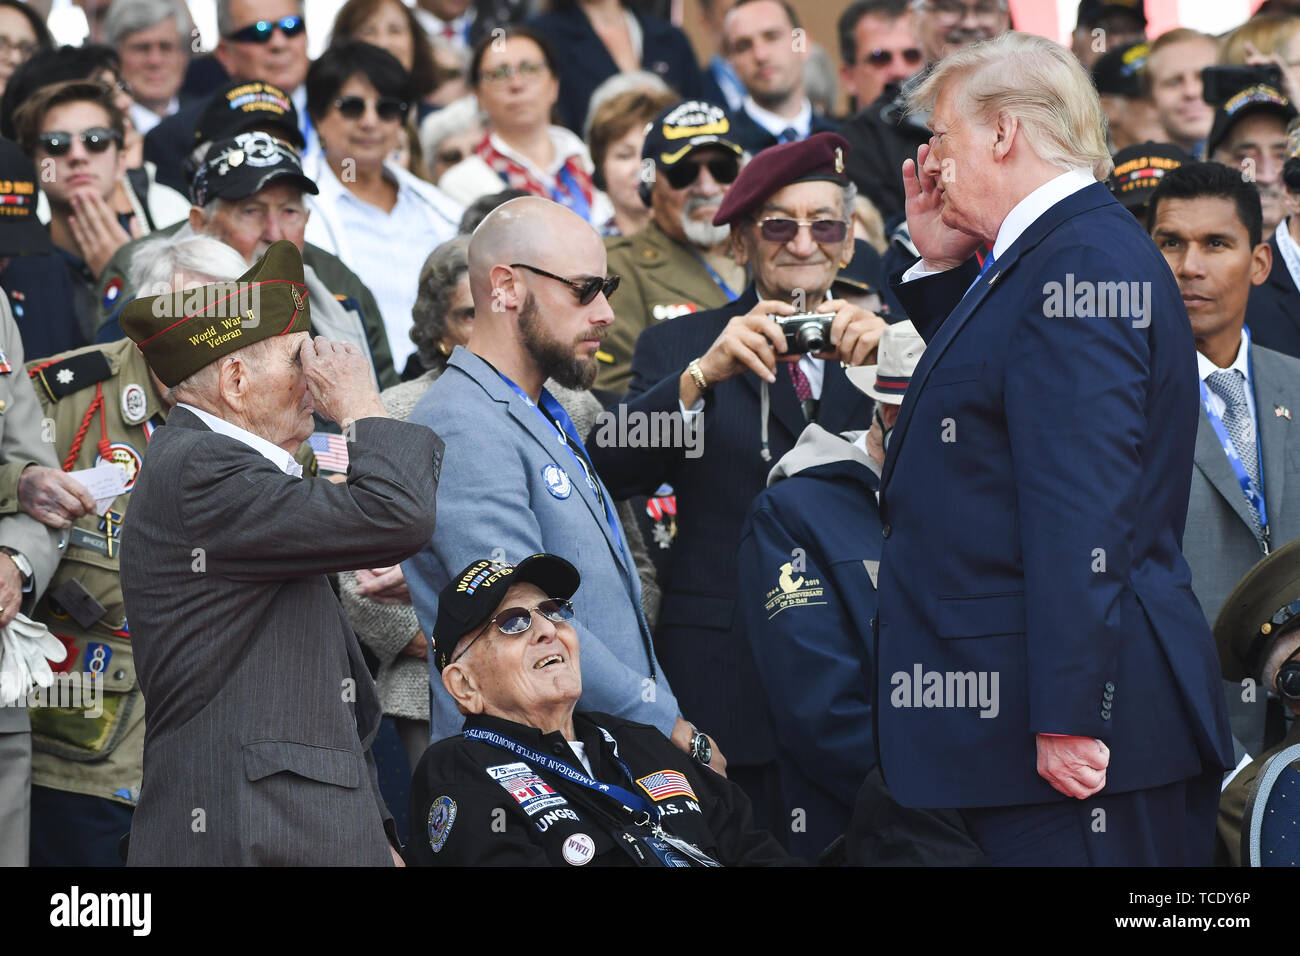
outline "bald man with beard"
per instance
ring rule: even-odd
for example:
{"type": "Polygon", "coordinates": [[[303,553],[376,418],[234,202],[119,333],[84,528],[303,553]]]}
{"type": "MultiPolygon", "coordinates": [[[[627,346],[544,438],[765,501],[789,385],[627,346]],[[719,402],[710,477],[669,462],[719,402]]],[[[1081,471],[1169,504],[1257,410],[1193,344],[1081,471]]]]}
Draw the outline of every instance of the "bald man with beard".
{"type": "MultiPolygon", "coordinates": [[[[684,720],[653,651],[649,626],[641,609],[639,576],[614,511],[614,502],[592,465],[576,427],[544,385],[548,378],[567,388],[587,389],[596,375],[595,353],[614,318],[608,299],[619,285],[617,276],[607,276],[603,240],[584,220],[555,202],[530,196],[496,208],[475,231],[469,249],[469,277],[476,314],[468,346],[453,350],[444,373],[431,385],[409,418],[416,423],[436,422],[446,445],[440,482],[438,529],[425,547],[402,566],[423,634],[433,634],[440,592],[458,571],[482,556],[514,564],[538,552],[564,553],[576,564],[584,584],[574,599],[576,629],[583,646],[583,707],[655,726],[683,750],[721,772],[726,764],[717,746],[684,720]]],[[[435,658],[451,649],[434,646],[431,653],[431,742],[459,733],[464,719],[442,684],[435,658]]]]}

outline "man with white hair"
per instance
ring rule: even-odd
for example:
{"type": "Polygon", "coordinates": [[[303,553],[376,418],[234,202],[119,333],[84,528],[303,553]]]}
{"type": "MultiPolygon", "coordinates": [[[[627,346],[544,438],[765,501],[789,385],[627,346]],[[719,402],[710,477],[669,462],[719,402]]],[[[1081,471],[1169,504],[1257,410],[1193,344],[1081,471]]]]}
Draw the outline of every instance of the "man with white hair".
{"type": "Polygon", "coordinates": [[[179,97],[195,36],[193,21],[183,0],[114,0],[104,20],[104,42],[116,49],[121,62],[121,80],[130,87],[132,99],[130,114],[133,125],[142,137],[164,118],[177,112],[180,106],[179,97]]]}
{"type": "Polygon", "coordinates": [[[367,361],[356,346],[309,337],[311,299],[296,246],[282,239],[236,282],[134,300],[123,310],[123,326],[177,404],[150,441],[135,485],[136,515],[121,537],[121,578],[137,674],[149,708],[144,745],[144,778],[132,825],[128,862],[133,865],[385,865],[398,859],[396,830],[381,796],[370,746],[383,717],[370,673],[326,576],[333,571],[390,565],[413,553],[433,531],[442,441],[426,427],[388,419],[367,361]],[[314,410],[338,424],[350,438],[347,483],[304,477],[292,453],[312,433],[314,410]]]}
{"type": "Polygon", "coordinates": [[[911,235],[923,257],[894,289],[928,346],[911,379],[885,458],[881,479],[882,552],[877,619],[877,739],[883,774],[893,795],[907,807],[957,807],[992,864],[1206,865],[1210,862],[1220,775],[1233,754],[1212,637],[1189,586],[1190,572],[1180,550],[1193,463],[1198,391],[1194,346],[1178,287],[1151,239],[1099,181],[1111,167],[1097,93],[1067,49],[1040,37],[1012,33],[951,54],[911,93],[911,107],[928,112],[932,138],[902,167],[911,235]]]}
{"type": "MultiPolygon", "coordinates": [[[[54,529],[72,528],[66,552],[32,618],[45,624],[68,649],[66,672],[102,680],[101,693],[83,696],[81,707],[33,709],[31,858],[34,866],[119,866],[118,840],[129,830],[142,779],[145,705],[136,671],[119,576],[119,537],[148,442],[174,404],[136,345],[126,338],[29,363],[27,368],[51,431],[58,468],[31,466],[21,474],[18,502],[29,515],[54,529]],[[123,472],[123,488],[99,515],[93,495],[71,473],[106,464],[117,465],[123,472]]],[[[133,283],[150,295],[236,279],[247,267],[237,251],[206,235],[145,239],[136,250],[133,283]]]]}

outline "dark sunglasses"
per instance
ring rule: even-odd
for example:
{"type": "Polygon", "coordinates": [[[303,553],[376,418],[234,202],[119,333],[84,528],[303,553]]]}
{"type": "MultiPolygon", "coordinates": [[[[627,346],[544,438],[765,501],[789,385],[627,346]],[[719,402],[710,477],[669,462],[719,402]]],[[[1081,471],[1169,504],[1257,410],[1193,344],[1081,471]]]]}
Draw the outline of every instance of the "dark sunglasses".
{"type": "Polygon", "coordinates": [[[55,157],[66,155],[70,150],[74,138],[79,138],[86,150],[91,153],[103,153],[112,145],[121,141],[121,135],[115,130],[103,127],[91,127],[77,134],[61,131],[55,131],[39,134],[38,141],[42,149],[47,155],[55,157]]]}
{"type": "Polygon", "coordinates": [[[287,38],[294,38],[305,31],[305,22],[302,16],[292,15],[276,21],[266,20],[260,20],[228,35],[226,39],[238,42],[264,44],[271,40],[274,31],[277,27],[287,38]]]}
{"type": "Polygon", "coordinates": [[[760,221],[760,234],[765,240],[784,243],[794,239],[800,227],[805,225],[809,227],[813,240],[818,243],[842,243],[847,236],[848,224],[841,220],[817,220],[813,221],[782,218],[769,218],[760,221]]]}
{"type": "Polygon", "coordinates": [[[524,633],[531,629],[533,611],[537,612],[552,623],[560,623],[572,620],[574,616],[573,606],[568,600],[549,599],[532,608],[514,607],[505,609],[490,619],[479,632],[453,660],[458,660],[463,657],[478,639],[494,624],[501,633],[509,636],[516,636],[524,633]]]}
{"type": "MultiPolygon", "coordinates": [[[[381,121],[396,122],[405,118],[409,108],[409,104],[397,97],[385,96],[374,102],[376,112],[381,121]]],[[[336,99],[333,105],[344,118],[354,120],[361,118],[365,112],[367,100],[361,96],[351,95],[336,99]]]]}
{"type": "MultiPolygon", "coordinates": [[[[865,61],[874,66],[885,67],[892,63],[895,56],[894,51],[879,49],[873,49],[863,57],[865,61]]],[[[907,48],[898,54],[901,61],[910,66],[917,66],[923,61],[923,52],[918,48],[907,48]]]]}
{"type": "Polygon", "coordinates": [[[683,161],[665,169],[665,177],[672,188],[680,190],[688,187],[696,181],[701,167],[707,167],[711,176],[715,182],[724,185],[734,182],[739,172],[739,161],[733,157],[720,157],[703,162],[683,161]]]}
{"type": "Polygon", "coordinates": [[[579,303],[583,305],[589,304],[603,291],[606,298],[610,298],[620,285],[621,278],[617,273],[606,277],[593,276],[582,280],[570,280],[524,263],[511,263],[512,268],[524,268],[537,274],[560,282],[568,286],[577,294],[579,303]]]}

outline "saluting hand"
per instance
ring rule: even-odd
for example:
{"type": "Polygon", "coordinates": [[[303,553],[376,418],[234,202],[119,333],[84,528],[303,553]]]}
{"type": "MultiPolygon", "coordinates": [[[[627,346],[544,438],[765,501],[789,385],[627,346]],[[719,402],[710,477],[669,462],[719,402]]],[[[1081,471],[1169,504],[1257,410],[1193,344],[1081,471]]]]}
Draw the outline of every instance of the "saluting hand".
{"type": "Polygon", "coordinates": [[[944,201],[941,180],[942,170],[926,171],[926,163],[930,153],[930,145],[922,144],[918,149],[916,160],[906,159],[902,166],[906,216],[912,241],[930,269],[938,270],[952,268],[968,260],[980,245],[980,240],[945,224],[942,219],[944,201]]]}
{"type": "Polygon", "coordinates": [[[303,342],[299,356],[316,411],[345,429],[356,419],[367,417],[389,417],[380,400],[371,363],[354,344],[333,341],[318,336],[303,342]]]}

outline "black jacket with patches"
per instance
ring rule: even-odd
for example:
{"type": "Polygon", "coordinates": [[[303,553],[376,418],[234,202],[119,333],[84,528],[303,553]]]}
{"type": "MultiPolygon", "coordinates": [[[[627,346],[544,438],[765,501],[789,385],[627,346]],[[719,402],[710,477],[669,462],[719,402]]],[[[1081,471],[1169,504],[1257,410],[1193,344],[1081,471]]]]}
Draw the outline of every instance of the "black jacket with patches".
{"type": "MultiPolygon", "coordinates": [[[[418,764],[412,785],[411,836],[404,856],[410,865],[566,866],[587,863],[597,866],[664,866],[642,838],[651,836],[651,827],[634,825],[616,800],[593,792],[545,768],[531,767],[509,750],[458,735],[431,745],[418,764]]],[[[599,713],[574,714],[574,727],[598,782],[617,785],[651,799],[636,781],[665,770],[684,775],[694,796],[666,794],[654,804],[663,811],[662,828],[670,834],[695,845],[722,865],[787,865],[795,862],[768,833],[754,829],[750,804],[740,787],[692,760],[654,727],[599,713]],[[617,742],[618,754],[635,780],[626,780],[599,728],[604,728],[617,742]]],[[[581,772],[586,772],[563,736],[490,716],[468,716],[465,726],[494,731],[536,751],[559,758],[581,772]]]]}

